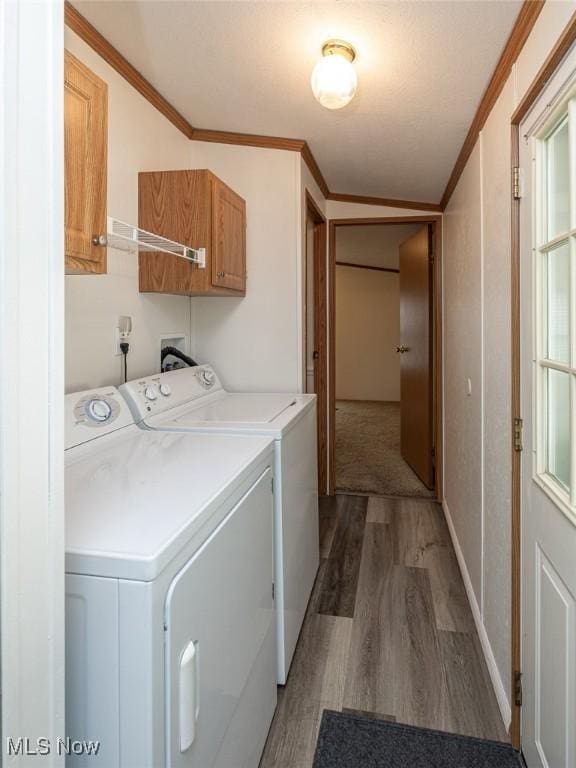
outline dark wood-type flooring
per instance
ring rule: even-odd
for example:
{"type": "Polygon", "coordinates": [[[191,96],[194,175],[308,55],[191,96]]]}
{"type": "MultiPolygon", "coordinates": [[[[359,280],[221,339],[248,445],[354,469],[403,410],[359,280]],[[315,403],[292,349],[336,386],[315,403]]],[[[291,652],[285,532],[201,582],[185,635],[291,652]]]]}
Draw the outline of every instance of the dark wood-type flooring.
{"type": "Polygon", "coordinates": [[[320,500],[321,564],[286,686],[279,689],[279,702],[260,768],[311,768],[322,709],[355,712],[376,718],[502,741],[507,739],[482,653],[449,534],[440,505],[430,501],[341,495],[320,500]]]}

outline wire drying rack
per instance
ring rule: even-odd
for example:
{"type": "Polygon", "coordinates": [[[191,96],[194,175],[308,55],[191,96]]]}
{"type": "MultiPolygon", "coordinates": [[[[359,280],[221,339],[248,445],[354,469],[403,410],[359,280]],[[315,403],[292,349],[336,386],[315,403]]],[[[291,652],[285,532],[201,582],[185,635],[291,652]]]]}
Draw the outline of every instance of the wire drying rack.
{"type": "Polygon", "coordinates": [[[121,221],[112,217],[108,217],[108,222],[106,244],[110,247],[126,251],[142,251],[164,253],[170,254],[186,260],[192,264],[196,264],[200,269],[204,269],[206,265],[206,252],[205,248],[194,249],[184,245],[139,228],[135,226],[121,221]]]}

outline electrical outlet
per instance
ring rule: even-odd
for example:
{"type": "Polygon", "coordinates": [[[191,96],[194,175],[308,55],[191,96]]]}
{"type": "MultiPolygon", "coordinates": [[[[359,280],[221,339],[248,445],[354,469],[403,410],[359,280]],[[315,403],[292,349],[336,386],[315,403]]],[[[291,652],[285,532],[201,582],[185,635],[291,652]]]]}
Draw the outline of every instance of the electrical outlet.
{"type": "Polygon", "coordinates": [[[123,354],[119,344],[130,340],[132,329],[132,318],[129,316],[119,316],[117,326],[114,330],[114,355],[119,356],[123,354]]]}

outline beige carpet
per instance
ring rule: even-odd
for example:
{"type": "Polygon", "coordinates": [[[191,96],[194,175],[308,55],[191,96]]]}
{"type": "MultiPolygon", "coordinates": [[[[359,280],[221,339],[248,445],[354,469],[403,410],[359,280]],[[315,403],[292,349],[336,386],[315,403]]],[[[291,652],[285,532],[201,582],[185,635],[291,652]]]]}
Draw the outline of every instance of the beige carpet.
{"type": "Polygon", "coordinates": [[[341,491],[397,496],[432,498],[435,494],[425,486],[402,458],[400,452],[400,403],[388,403],[353,401],[338,401],[336,413],[336,490],[341,491]]]}

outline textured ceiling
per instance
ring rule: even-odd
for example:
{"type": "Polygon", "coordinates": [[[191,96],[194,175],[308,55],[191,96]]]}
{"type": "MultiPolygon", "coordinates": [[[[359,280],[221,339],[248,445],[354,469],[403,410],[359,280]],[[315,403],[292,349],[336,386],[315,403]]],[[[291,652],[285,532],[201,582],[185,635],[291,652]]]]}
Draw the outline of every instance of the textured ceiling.
{"type": "Polygon", "coordinates": [[[519,12],[522,0],[451,0],[447,2],[400,0],[393,2],[276,2],[212,1],[199,2],[90,0],[73,4],[195,127],[307,139],[332,192],[438,202],[481,98],[519,12]],[[309,86],[310,72],[320,55],[321,44],[329,37],[342,37],[356,46],[359,87],[355,99],[341,111],[327,111],[315,101],[309,86]]]}

